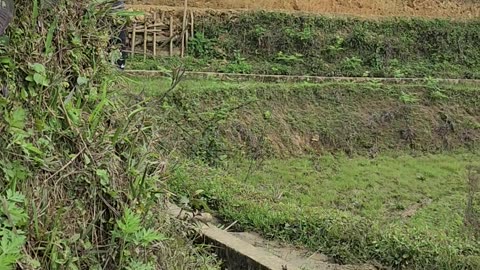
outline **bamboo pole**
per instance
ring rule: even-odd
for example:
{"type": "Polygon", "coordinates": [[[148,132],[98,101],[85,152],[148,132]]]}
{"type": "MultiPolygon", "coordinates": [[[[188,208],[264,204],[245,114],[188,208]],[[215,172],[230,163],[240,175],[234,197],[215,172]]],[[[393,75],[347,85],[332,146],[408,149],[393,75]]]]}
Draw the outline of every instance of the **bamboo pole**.
{"type": "MultiPolygon", "coordinates": [[[[149,27],[153,27],[157,26],[155,27],[163,26],[164,28],[168,27],[164,24],[162,23],[157,23],[155,24],[150,24],[149,27]]],[[[141,30],[143,30],[144,27],[142,26],[137,26],[136,28],[137,32],[141,30]]]]}
{"type": "Polygon", "coordinates": [[[173,16],[170,16],[170,42],[169,55],[172,56],[173,56],[173,16]]]}
{"type": "MultiPolygon", "coordinates": [[[[151,29],[147,29],[146,32],[149,33],[162,33],[163,31],[164,30],[158,29],[157,30],[151,29]]],[[[141,30],[136,30],[136,33],[139,34],[143,33],[146,31],[142,28],[141,30]]],[[[157,37],[158,39],[158,36],[157,37]]]]}
{"type": "MultiPolygon", "coordinates": [[[[187,23],[187,14],[188,4],[188,0],[185,0],[184,3],[184,10],[182,28],[182,33],[184,33],[186,29],[187,23]]],[[[181,51],[181,57],[183,58],[185,55],[185,47],[186,43],[185,34],[182,34],[181,51]]]]}
{"type": "Polygon", "coordinates": [[[146,61],[147,45],[148,37],[147,33],[148,35],[147,28],[147,23],[145,20],[144,25],[144,45],[143,43],[144,51],[144,61],[146,61]]]}
{"type": "Polygon", "coordinates": [[[189,32],[190,31],[185,31],[184,35],[185,39],[185,44],[184,55],[184,57],[188,49],[189,32]]]}
{"type": "Polygon", "coordinates": [[[132,32],[132,38],[131,47],[131,51],[132,57],[135,53],[135,49],[136,35],[136,23],[134,23],[134,26],[132,32]]]}
{"type": "Polygon", "coordinates": [[[194,37],[194,12],[192,9],[190,15],[191,16],[191,20],[190,24],[191,32],[190,37],[194,37]]]}
{"type": "Polygon", "coordinates": [[[157,27],[156,25],[157,21],[157,12],[155,12],[154,15],[154,21],[155,27],[154,25],[153,40],[153,55],[156,56],[157,52],[156,54],[157,46],[157,31],[156,33],[157,27]]]}

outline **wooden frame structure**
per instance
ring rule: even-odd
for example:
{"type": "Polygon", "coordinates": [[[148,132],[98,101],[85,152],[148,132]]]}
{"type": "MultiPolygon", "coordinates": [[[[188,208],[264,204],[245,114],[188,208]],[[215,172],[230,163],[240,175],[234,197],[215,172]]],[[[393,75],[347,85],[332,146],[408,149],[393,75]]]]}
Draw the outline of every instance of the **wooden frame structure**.
{"type": "Polygon", "coordinates": [[[136,18],[132,24],[128,28],[128,36],[129,46],[131,55],[143,55],[145,60],[147,56],[172,56],[177,55],[183,57],[187,54],[188,43],[190,38],[194,36],[194,30],[195,15],[193,10],[188,11],[188,5],[187,0],[185,0],[185,5],[180,19],[180,14],[170,11],[152,10],[140,18],[136,18]]]}

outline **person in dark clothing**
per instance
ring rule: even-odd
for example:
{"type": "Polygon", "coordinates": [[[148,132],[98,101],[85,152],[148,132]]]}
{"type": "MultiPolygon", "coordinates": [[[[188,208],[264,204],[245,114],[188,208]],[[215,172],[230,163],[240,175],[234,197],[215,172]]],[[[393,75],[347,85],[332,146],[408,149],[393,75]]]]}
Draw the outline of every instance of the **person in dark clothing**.
{"type": "Polygon", "coordinates": [[[126,27],[123,27],[120,32],[119,35],[119,39],[121,43],[121,49],[120,47],[121,53],[121,57],[117,60],[117,64],[120,69],[125,69],[126,61],[126,59],[128,55],[126,51],[126,44],[127,32],[125,28],[126,27]]]}
{"type": "MultiPolygon", "coordinates": [[[[124,26],[120,29],[118,37],[114,40],[116,40],[115,44],[120,44],[121,57],[117,60],[117,64],[120,69],[125,69],[126,61],[126,59],[128,55],[126,51],[127,31],[125,27],[124,26]]],[[[125,5],[124,0],[119,0],[114,3],[112,9],[115,12],[117,12],[125,9],[125,5]]]]}

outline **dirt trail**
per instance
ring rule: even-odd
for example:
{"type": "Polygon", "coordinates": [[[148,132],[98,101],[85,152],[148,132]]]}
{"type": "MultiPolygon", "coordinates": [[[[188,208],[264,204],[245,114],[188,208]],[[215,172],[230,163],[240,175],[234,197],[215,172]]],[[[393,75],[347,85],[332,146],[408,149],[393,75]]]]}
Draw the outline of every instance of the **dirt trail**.
{"type": "MultiPolygon", "coordinates": [[[[189,0],[189,6],[199,8],[226,9],[278,10],[308,12],[324,14],[341,14],[372,17],[393,16],[407,16],[444,18],[471,19],[480,17],[480,1],[472,0],[264,0],[260,1],[256,0],[189,0]]],[[[183,6],[184,0],[131,0],[129,4],[140,5],[154,5],[183,6]]]]}

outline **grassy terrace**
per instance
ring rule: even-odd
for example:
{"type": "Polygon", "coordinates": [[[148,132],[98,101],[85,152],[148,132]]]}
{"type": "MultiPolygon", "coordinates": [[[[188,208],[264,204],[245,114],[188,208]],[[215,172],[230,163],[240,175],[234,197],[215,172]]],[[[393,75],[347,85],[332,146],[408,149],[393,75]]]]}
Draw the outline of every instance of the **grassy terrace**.
{"type": "Polygon", "coordinates": [[[463,225],[467,194],[465,167],[480,160],[475,153],[455,153],[413,157],[406,155],[386,155],[371,159],[359,156],[353,157],[330,155],[318,157],[308,157],[283,160],[267,160],[252,170],[251,162],[244,160],[229,163],[226,169],[208,169],[203,165],[192,163],[176,169],[171,185],[178,193],[187,194],[199,189],[204,190],[204,197],[228,222],[239,221],[240,228],[262,232],[267,236],[303,245],[326,253],[341,262],[356,263],[366,261],[377,261],[386,265],[416,269],[433,269],[439,265],[445,269],[461,269],[474,262],[468,262],[466,257],[443,257],[458,252],[477,255],[473,234],[463,225]]]}
{"type": "Polygon", "coordinates": [[[187,58],[163,57],[146,61],[133,61],[129,68],[155,70],[164,67],[173,67],[181,63],[190,71],[213,71],[217,72],[294,75],[346,76],[363,77],[417,77],[460,78],[471,79],[480,78],[480,55],[478,50],[480,21],[476,19],[459,22],[453,20],[409,18],[365,19],[343,17],[311,16],[270,12],[247,12],[232,16],[228,14],[214,16],[206,14],[196,17],[195,27],[197,33],[189,40],[187,58]]]}
{"type": "Polygon", "coordinates": [[[434,82],[424,85],[384,85],[377,83],[275,84],[248,82],[223,82],[212,80],[185,81],[162,99],[169,82],[164,79],[128,78],[127,86],[138,90],[128,95],[142,98],[149,104],[151,119],[157,128],[154,132],[161,138],[158,148],[178,161],[170,169],[169,187],[176,193],[189,199],[205,201],[216,214],[227,222],[237,221],[237,228],[262,232],[265,236],[296,243],[326,253],[338,261],[347,263],[372,262],[400,269],[475,269],[480,266],[480,254],[473,229],[465,225],[465,214],[468,195],[467,175],[468,167],[480,164],[477,145],[480,125],[479,96],[475,87],[460,85],[440,85],[434,82]],[[441,128],[455,126],[446,132],[441,128]]]}

